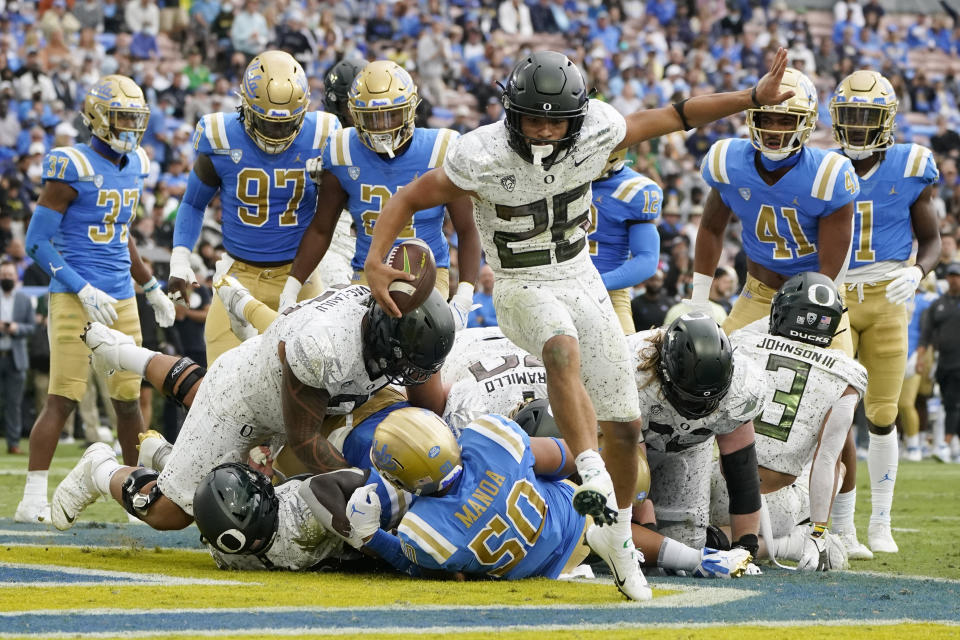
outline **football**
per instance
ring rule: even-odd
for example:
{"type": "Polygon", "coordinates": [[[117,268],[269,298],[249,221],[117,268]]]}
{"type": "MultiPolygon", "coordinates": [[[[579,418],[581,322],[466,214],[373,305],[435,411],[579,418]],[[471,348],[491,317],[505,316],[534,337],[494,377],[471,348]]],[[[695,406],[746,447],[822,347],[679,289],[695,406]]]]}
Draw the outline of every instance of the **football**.
{"type": "Polygon", "coordinates": [[[415,280],[395,280],[389,285],[388,290],[390,295],[402,314],[407,313],[419,307],[427,298],[434,287],[436,280],[436,264],[431,250],[425,242],[419,239],[412,239],[400,243],[393,248],[387,258],[387,263],[394,268],[415,275],[415,280]]]}

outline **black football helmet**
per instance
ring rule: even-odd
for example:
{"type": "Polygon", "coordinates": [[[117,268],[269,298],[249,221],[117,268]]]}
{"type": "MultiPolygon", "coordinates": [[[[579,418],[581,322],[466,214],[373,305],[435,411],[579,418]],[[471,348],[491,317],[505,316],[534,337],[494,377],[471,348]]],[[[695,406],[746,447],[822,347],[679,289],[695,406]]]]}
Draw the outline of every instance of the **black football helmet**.
{"type": "Polygon", "coordinates": [[[821,347],[829,347],[841,321],[844,309],[834,282],[824,274],[816,272],[803,272],[793,276],[784,283],[772,299],[769,320],[769,330],[771,334],[780,336],[821,347]]]}
{"type": "Polygon", "coordinates": [[[195,492],[194,499],[194,517],[203,541],[225,554],[259,554],[269,550],[278,526],[279,501],[269,480],[265,475],[240,463],[225,463],[216,467],[202,479],[195,492]]]}
{"type": "Polygon", "coordinates": [[[530,437],[562,437],[558,427],[550,409],[549,400],[542,398],[527,401],[512,418],[530,437]]]}
{"type": "Polygon", "coordinates": [[[324,92],[324,109],[329,113],[336,115],[343,127],[351,127],[354,123],[348,109],[348,92],[355,78],[366,65],[366,61],[357,59],[345,58],[335,64],[328,69],[323,78],[324,92]]]}
{"type": "Polygon", "coordinates": [[[510,147],[526,160],[534,162],[530,144],[550,144],[554,146],[553,152],[541,161],[545,169],[568,156],[579,136],[588,107],[588,95],[582,75],[576,65],[563,54],[552,51],[539,51],[520,60],[512,70],[501,98],[506,113],[505,122],[510,147]],[[569,126],[565,137],[558,140],[547,140],[527,137],[522,133],[521,120],[523,116],[569,120],[569,126]]]}
{"type": "Polygon", "coordinates": [[[440,293],[433,289],[428,298],[416,309],[396,319],[388,315],[371,299],[369,309],[362,320],[363,356],[370,379],[387,376],[392,384],[407,385],[422,384],[441,368],[445,358],[453,346],[455,327],[452,313],[440,293]]]}
{"type": "Polygon", "coordinates": [[[727,337],[713,318],[705,314],[694,312],[679,317],[666,329],[660,354],[659,371],[663,391],[666,398],[679,414],[689,419],[700,419],[715,411],[731,385],[733,370],[733,351],[727,337]]]}

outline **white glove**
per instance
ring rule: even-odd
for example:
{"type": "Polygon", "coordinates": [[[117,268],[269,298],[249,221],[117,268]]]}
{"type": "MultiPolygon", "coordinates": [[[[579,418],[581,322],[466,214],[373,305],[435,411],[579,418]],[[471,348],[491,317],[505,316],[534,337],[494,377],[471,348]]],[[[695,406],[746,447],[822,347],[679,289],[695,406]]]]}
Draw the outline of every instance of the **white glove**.
{"type": "Polygon", "coordinates": [[[154,311],[156,321],[160,327],[169,327],[173,325],[176,314],[174,304],[164,293],[161,289],[155,277],[152,277],[143,287],[144,292],[147,299],[154,311]]]}
{"type": "Polygon", "coordinates": [[[458,285],[457,291],[449,303],[454,318],[456,331],[466,328],[469,314],[473,310],[481,306],[473,303],[474,286],[472,284],[463,282],[458,285]]]}
{"type": "Polygon", "coordinates": [[[683,299],[679,302],[688,306],[690,311],[703,313],[710,317],[713,317],[712,305],[709,300],[709,294],[713,279],[712,277],[696,272],[693,272],[693,289],[690,298],[683,299]]]}
{"type": "Polygon", "coordinates": [[[355,490],[348,501],[346,507],[346,514],[351,526],[351,536],[347,541],[358,550],[380,527],[381,504],[376,492],[376,484],[369,484],[355,490]]]}
{"type": "Polygon", "coordinates": [[[811,523],[805,536],[803,550],[796,569],[803,571],[825,571],[845,568],[846,559],[842,557],[837,548],[837,540],[831,538],[830,532],[811,523]]]}
{"type": "Polygon", "coordinates": [[[228,275],[231,268],[235,261],[229,254],[225,253],[216,261],[212,280],[215,284],[220,282],[224,277],[228,275]]]}
{"type": "Polygon", "coordinates": [[[306,162],[306,171],[308,176],[314,183],[318,184],[320,183],[321,175],[323,169],[322,160],[322,156],[308,159],[306,162]]]}
{"type": "MultiPolygon", "coordinates": [[[[190,265],[190,259],[191,251],[187,247],[181,246],[175,246],[172,251],[170,261],[169,277],[182,279],[189,288],[196,284],[197,280],[194,272],[190,265]]],[[[180,301],[182,296],[179,291],[177,291],[169,294],[173,301],[180,301]]]]}
{"type": "Polygon", "coordinates": [[[299,293],[302,287],[302,283],[296,278],[292,276],[288,276],[283,289],[279,297],[279,301],[277,311],[282,314],[286,310],[296,305],[299,293]]]}
{"type": "Polygon", "coordinates": [[[896,304],[904,304],[911,300],[923,276],[922,270],[916,266],[896,269],[886,274],[884,278],[895,278],[886,286],[886,297],[889,302],[896,304]]]}
{"type": "Polygon", "coordinates": [[[89,320],[93,322],[99,322],[110,327],[117,320],[118,315],[113,305],[117,300],[88,283],[77,293],[89,320]]]}

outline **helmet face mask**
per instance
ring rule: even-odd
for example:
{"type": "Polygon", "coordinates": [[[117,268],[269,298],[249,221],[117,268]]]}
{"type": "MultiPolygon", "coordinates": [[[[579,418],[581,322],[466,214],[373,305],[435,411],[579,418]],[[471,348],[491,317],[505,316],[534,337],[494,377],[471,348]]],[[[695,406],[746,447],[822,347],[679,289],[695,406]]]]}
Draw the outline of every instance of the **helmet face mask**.
{"type": "Polygon", "coordinates": [[[769,328],[771,334],[780,336],[815,346],[829,347],[838,329],[844,310],[834,282],[825,275],[815,272],[805,272],[793,276],[785,282],[774,296],[771,305],[769,328]]]}
{"type": "Polygon", "coordinates": [[[833,128],[834,139],[843,149],[846,155],[855,160],[864,159],[876,152],[884,150],[893,144],[893,131],[895,127],[895,118],[899,103],[893,87],[885,77],[875,71],[859,70],[848,76],[839,84],[829,105],[833,128]]]}
{"type": "Polygon", "coordinates": [[[279,503],[271,483],[264,475],[244,465],[236,463],[226,463],[216,467],[206,475],[196,489],[194,500],[194,512],[197,526],[201,533],[202,540],[224,554],[258,554],[267,551],[271,545],[277,529],[279,503]]]}
{"type": "Polygon", "coordinates": [[[779,88],[781,92],[794,91],[795,95],[781,104],[748,109],[746,120],[752,145],[768,159],[774,161],[782,160],[802,149],[812,133],[817,120],[817,95],[816,88],[807,76],[793,68],[787,68],[779,88]],[[779,118],[774,114],[784,114],[779,118]],[[771,142],[777,146],[770,146],[771,142]],[[786,118],[792,116],[792,120],[786,118]]]}
{"type": "Polygon", "coordinates": [[[266,51],[253,59],[247,67],[242,80],[240,94],[241,102],[240,109],[245,129],[260,149],[270,154],[279,154],[291,145],[302,127],[309,101],[309,89],[305,73],[298,62],[290,55],[282,51],[266,51]]]}
{"type": "Polygon", "coordinates": [[[437,415],[424,409],[409,407],[390,412],[376,428],[370,452],[371,461],[381,475],[397,487],[418,495],[430,495],[442,492],[451,486],[462,474],[462,462],[459,444],[447,424],[437,415]]]}
{"type": "Polygon", "coordinates": [[[701,419],[715,412],[731,386],[733,374],[733,351],[726,336],[713,318],[701,313],[689,313],[678,318],[666,329],[661,348],[658,372],[664,396],[678,413],[687,419],[701,419]]]}
{"type": "Polygon", "coordinates": [[[122,154],[134,151],[138,148],[148,124],[150,111],[141,90],[131,78],[118,75],[110,75],[102,78],[88,91],[83,103],[82,118],[94,136],[108,145],[114,152],[122,154]]]}
{"type": "Polygon", "coordinates": [[[392,61],[376,61],[368,64],[356,75],[347,95],[347,105],[360,141],[374,152],[394,157],[397,151],[409,141],[414,133],[416,109],[419,103],[417,88],[408,72],[392,61]]]}

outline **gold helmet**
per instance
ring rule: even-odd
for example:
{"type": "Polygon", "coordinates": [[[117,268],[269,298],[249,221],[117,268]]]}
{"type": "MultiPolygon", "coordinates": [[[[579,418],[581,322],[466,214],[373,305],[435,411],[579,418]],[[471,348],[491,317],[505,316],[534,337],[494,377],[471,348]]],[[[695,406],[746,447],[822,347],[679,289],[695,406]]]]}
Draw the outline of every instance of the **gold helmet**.
{"type": "Polygon", "coordinates": [[[449,487],[462,473],[461,454],[457,440],[445,422],[435,414],[424,409],[409,407],[391,412],[375,429],[370,455],[372,462],[381,475],[396,486],[417,495],[429,495],[437,493],[449,487]]]}
{"type": "Polygon", "coordinates": [[[748,109],[746,118],[751,142],[755,148],[770,160],[781,160],[801,149],[813,131],[818,117],[817,91],[813,83],[806,75],[794,68],[787,67],[779,87],[780,92],[793,91],[795,95],[780,104],[748,109]],[[772,114],[790,114],[795,121],[789,128],[775,127],[761,128],[761,120],[772,114]],[[768,145],[778,139],[777,146],[773,147],[768,145]]]}
{"type": "Polygon", "coordinates": [[[408,72],[393,61],[382,60],[369,63],[357,75],[348,93],[348,107],[361,142],[373,151],[394,157],[394,152],[404,145],[413,135],[415,114],[419,101],[417,88],[408,72]]]}
{"type": "Polygon", "coordinates": [[[103,77],[92,86],[85,96],[82,111],[82,119],[93,135],[110,146],[113,151],[121,154],[134,151],[140,144],[149,120],[150,111],[141,89],[131,78],[121,75],[109,75],[103,77]]]}
{"type": "Polygon", "coordinates": [[[858,70],[844,78],[838,86],[829,104],[835,141],[843,148],[846,155],[855,160],[866,158],[876,151],[884,150],[893,144],[893,132],[898,104],[897,96],[890,82],[880,73],[870,70],[858,70]]]}
{"type": "Polygon", "coordinates": [[[262,150],[271,154],[280,153],[289,147],[301,129],[310,100],[310,93],[306,76],[300,64],[288,53],[276,50],[262,52],[252,60],[245,70],[241,84],[241,113],[246,131],[262,150]]]}
{"type": "Polygon", "coordinates": [[[604,167],[597,178],[598,180],[606,178],[622,169],[626,164],[627,149],[625,148],[613,152],[609,155],[604,167]]]}

